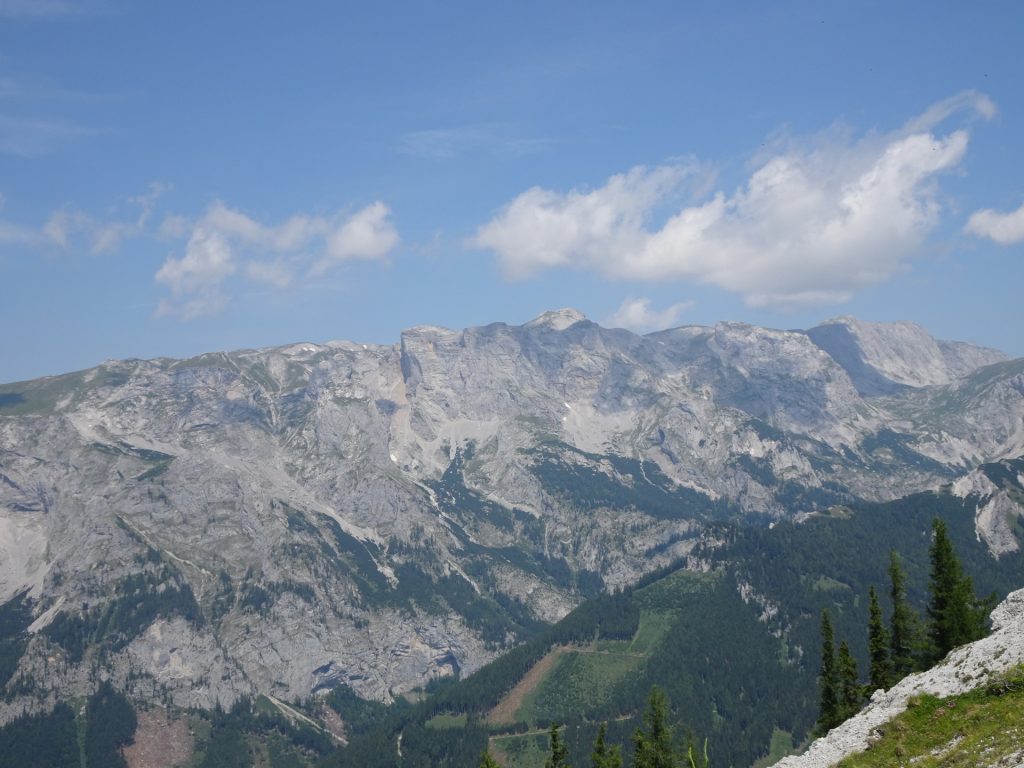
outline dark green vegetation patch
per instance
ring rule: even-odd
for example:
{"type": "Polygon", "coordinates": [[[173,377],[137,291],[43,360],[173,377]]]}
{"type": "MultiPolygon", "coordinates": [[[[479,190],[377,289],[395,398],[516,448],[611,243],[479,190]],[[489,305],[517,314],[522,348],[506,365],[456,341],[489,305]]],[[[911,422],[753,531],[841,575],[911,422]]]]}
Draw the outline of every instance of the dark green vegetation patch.
{"type": "Polygon", "coordinates": [[[135,712],[125,697],[111,687],[109,683],[103,683],[95,693],[74,709],[65,702],[58,703],[51,712],[20,717],[0,728],[0,768],[79,768],[86,765],[90,768],[128,768],[120,749],[130,742],[136,728],[135,712]]]}
{"type": "Polygon", "coordinates": [[[203,617],[190,587],[178,572],[165,564],[157,568],[129,575],[112,586],[113,599],[94,608],[84,603],[80,611],[64,609],[41,633],[63,648],[72,663],[80,662],[90,647],[97,646],[101,654],[121,650],[159,617],[179,616],[196,624],[203,624],[203,617]]]}
{"type": "Polygon", "coordinates": [[[0,607],[0,691],[2,691],[15,672],[19,661],[27,645],[28,639],[27,629],[33,620],[31,606],[27,591],[16,595],[0,607]]]}
{"type": "Polygon", "coordinates": [[[675,486],[653,462],[611,455],[604,456],[583,452],[561,442],[534,452],[535,459],[531,470],[548,492],[584,509],[636,509],[658,519],[721,519],[738,511],[729,502],[713,499],[697,491],[681,486],[675,486]],[[611,468],[611,473],[601,468],[605,463],[611,468]]]}

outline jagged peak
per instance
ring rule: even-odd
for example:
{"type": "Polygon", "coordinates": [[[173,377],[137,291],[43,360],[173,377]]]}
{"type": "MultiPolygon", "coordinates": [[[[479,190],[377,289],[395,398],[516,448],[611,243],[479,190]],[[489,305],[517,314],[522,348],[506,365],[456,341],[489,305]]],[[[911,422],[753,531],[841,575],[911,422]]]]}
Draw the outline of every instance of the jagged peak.
{"type": "Polygon", "coordinates": [[[588,320],[583,313],[573,308],[563,308],[544,312],[524,325],[527,327],[547,327],[557,330],[564,330],[579,322],[588,320]]]}

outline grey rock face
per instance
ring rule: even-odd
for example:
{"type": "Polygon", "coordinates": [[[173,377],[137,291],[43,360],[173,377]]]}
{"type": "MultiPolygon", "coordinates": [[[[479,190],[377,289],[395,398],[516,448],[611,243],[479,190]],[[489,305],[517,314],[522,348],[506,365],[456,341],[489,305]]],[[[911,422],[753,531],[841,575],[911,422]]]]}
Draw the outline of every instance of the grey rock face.
{"type": "Polygon", "coordinates": [[[846,369],[860,392],[866,395],[893,393],[904,387],[918,387],[948,383],[986,365],[1006,361],[1006,356],[997,350],[967,344],[933,339],[924,329],[914,323],[904,322],[887,324],[866,322],[850,317],[839,317],[807,331],[808,336],[846,369]]]}
{"type": "MultiPolygon", "coordinates": [[[[580,601],[584,583],[617,587],[689,553],[711,516],[750,513],[788,517],[855,496],[879,500],[938,486],[989,460],[1024,454],[1024,365],[1018,360],[977,367],[997,356],[992,351],[934,341],[918,328],[844,322],[842,345],[822,332],[779,331],[732,323],[675,329],[645,336],[602,328],[572,310],[558,310],[519,327],[497,324],[458,331],[426,326],[407,330],[393,347],[337,342],[204,355],[190,360],[115,361],[75,374],[0,386],[0,601],[28,589],[36,615],[31,644],[17,674],[48,690],[84,685],[100,645],[108,672],[126,685],[149,686],[182,703],[206,706],[257,690],[287,700],[344,681],[362,695],[385,699],[441,675],[473,670],[499,653],[529,618],[554,621],[580,601]],[[107,627],[103,613],[139,600],[160,610],[122,613],[124,627],[107,627]],[[93,632],[84,651],[69,642],[69,626],[93,632]]],[[[994,550],[1013,546],[996,525],[990,525],[994,550]]]]}

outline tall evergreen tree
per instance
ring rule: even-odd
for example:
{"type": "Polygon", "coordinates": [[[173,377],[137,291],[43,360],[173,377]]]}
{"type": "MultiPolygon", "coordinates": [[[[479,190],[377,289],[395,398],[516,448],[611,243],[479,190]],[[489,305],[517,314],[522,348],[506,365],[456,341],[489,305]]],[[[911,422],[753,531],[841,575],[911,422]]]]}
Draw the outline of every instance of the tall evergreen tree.
{"type": "Polygon", "coordinates": [[[600,727],[594,744],[591,756],[592,764],[592,768],[622,768],[622,759],[620,749],[618,745],[608,746],[605,741],[607,730],[607,723],[603,722],[600,727]]]}
{"type": "Polygon", "coordinates": [[[633,768],[675,768],[676,764],[672,741],[672,730],[668,722],[668,702],[663,691],[655,685],[651,691],[648,706],[643,718],[646,731],[639,729],[634,733],[633,740],[635,747],[633,768]]]}
{"type": "Polygon", "coordinates": [[[567,762],[568,754],[568,748],[559,733],[559,727],[557,723],[552,722],[550,727],[549,738],[550,747],[548,759],[545,762],[545,768],[571,768],[567,762]]]}
{"type": "Polygon", "coordinates": [[[891,587],[892,612],[890,622],[890,657],[893,673],[893,682],[897,681],[915,670],[915,660],[914,655],[916,640],[917,619],[906,599],[905,578],[899,556],[895,551],[891,551],[889,571],[891,587]]]}
{"type": "Polygon", "coordinates": [[[863,689],[860,684],[856,661],[853,656],[845,639],[839,646],[837,665],[837,671],[840,686],[839,693],[838,721],[841,722],[856,714],[860,709],[863,702],[863,689]]]}
{"type": "Polygon", "coordinates": [[[932,656],[931,661],[941,660],[951,649],[983,637],[986,631],[985,622],[988,607],[986,601],[979,600],[974,593],[972,578],[964,574],[962,566],[954,550],[944,521],[936,517],[933,521],[933,536],[929,554],[931,566],[929,587],[930,597],[928,608],[929,627],[928,632],[932,656]]]}
{"type": "Polygon", "coordinates": [[[819,716],[817,726],[819,732],[824,733],[831,729],[841,721],[840,712],[840,684],[836,660],[833,628],[828,610],[823,608],[821,616],[822,657],[820,680],[820,695],[819,716]]]}
{"type": "Polygon", "coordinates": [[[886,629],[882,612],[874,585],[870,585],[869,590],[869,608],[868,641],[870,659],[869,684],[871,691],[879,689],[887,689],[891,684],[892,671],[889,653],[889,635],[886,629]]]}
{"type": "Polygon", "coordinates": [[[481,759],[478,768],[501,768],[497,762],[492,756],[488,750],[481,755],[481,759]]]}

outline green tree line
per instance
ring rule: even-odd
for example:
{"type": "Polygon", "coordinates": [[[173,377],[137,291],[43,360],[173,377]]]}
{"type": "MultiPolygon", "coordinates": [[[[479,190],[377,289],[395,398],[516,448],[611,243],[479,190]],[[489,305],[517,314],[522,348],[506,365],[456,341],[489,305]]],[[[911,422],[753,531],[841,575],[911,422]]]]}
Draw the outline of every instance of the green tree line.
{"type": "Polygon", "coordinates": [[[995,595],[980,599],[975,593],[971,576],[966,574],[950,539],[946,524],[941,518],[933,518],[929,555],[930,568],[926,622],[908,605],[902,560],[896,551],[891,551],[889,565],[891,612],[887,627],[875,587],[870,585],[868,595],[869,603],[867,633],[869,657],[868,679],[866,685],[861,683],[856,661],[846,640],[842,640],[837,651],[831,615],[827,608],[822,609],[820,626],[822,655],[821,663],[818,732],[825,733],[859,711],[866,698],[875,690],[889,688],[908,674],[930,668],[955,648],[983,637],[987,630],[987,617],[995,602],[995,595]]]}

